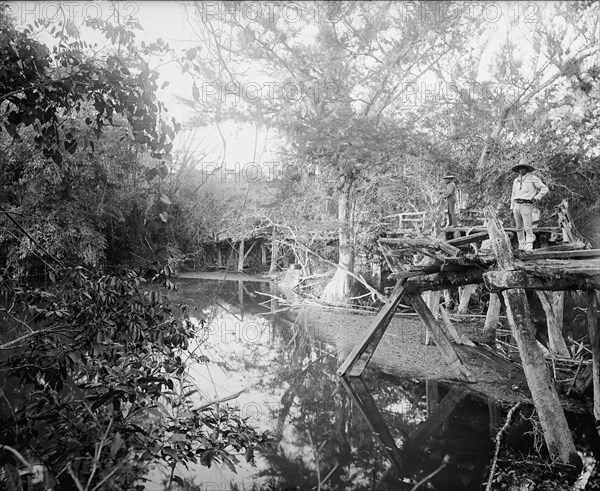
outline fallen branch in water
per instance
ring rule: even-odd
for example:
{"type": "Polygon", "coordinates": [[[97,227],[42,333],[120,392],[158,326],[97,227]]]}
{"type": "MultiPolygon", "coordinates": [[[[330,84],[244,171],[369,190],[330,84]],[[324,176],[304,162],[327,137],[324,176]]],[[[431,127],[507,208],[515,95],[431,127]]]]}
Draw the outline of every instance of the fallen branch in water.
{"type": "Polygon", "coordinates": [[[194,411],[201,411],[210,407],[211,406],[227,402],[238,397],[260,383],[262,383],[262,379],[267,376],[279,373],[300,369],[303,374],[312,366],[330,354],[327,353],[323,355],[303,366],[298,366],[266,373],[256,381],[248,385],[239,391],[218,399],[212,400],[194,409],[194,411]]]}
{"type": "Polygon", "coordinates": [[[438,473],[448,464],[450,460],[450,456],[446,454],[442,462],[438,468],[426,476],[414,485],[411,489],[411,491],[416,491],[420,486],[428,481],[432,478],[438,473]]]}
{"type": "Polygon", "coordinates": [[[501,429],[498,432],[496,436],[496,446],[489,477],[488,482],[486,487],[486,491],[491,491],[492,487],[492,484],[497,465],[498,457],[501,445],[504,435],[512,423],[513,416],[519,408],[523,402],[517,402],[510,410],[507,415],[505,423],[501,429]]]}
{"type": "Polygon", "coordinates": [[[0,445],[0,451],[5,450],[13,454],[22,465],[30,469],[31,465],[25,458],[24,458],[22,454],[15,449],[9,446],[5,445],[0,445]]]}

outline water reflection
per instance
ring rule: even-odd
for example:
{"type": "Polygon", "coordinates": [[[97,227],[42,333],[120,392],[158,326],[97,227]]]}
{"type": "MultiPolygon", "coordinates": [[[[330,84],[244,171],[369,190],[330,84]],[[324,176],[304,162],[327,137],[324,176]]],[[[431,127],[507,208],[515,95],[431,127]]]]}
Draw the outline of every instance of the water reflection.
{"type": "MultiPolygon", "coordinates": [[[[320,489],[325,490],[412,489],[416,482],[440,467],[447,454],[451,460],[430,480],[437,490],[478,489],[486,477],[486,468],[492,448],[491,435],[500,421],[499,409],[449,386],[435,382],[401,379],[370,368],[361,379],[342,380],[335,373],[342,355],[332,346],[319,339],[319,334],[301,321],[303,317],[291,312],[282,312],[267,294],[277,294],[268,283],[225,281],[182,280],[179,284],[181,295],[195,306],[194,319],[205,324],[206,335],[194,346],[204,363],[193,364],[190,375],[198,390],[198,405],[240,394],[225,403],[237,408],[258,430],[272,430],[277,442],[266,454],[257,457],[256,468],[240,460],[236,473],[222,467],[177,469],[177,475],[190,478],[207,490],[252,489],[320,489]]],[[[154,489],[162,489],[160,477],[155,475],[154,489]]]]}

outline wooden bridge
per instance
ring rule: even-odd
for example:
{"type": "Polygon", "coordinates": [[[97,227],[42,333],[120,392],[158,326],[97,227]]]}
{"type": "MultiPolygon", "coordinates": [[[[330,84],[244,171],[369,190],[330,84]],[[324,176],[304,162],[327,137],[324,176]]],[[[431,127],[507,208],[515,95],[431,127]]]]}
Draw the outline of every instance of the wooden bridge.
{"type": "Polygon", "coordinates": [[[586,249],[584,241],[578,241],[565,216],[560,227],[537,228],[538,239],[543,234],[550,245],[531,252],[515,252],[510,241],[512,229],[504,229],[494,210],[489,208],[485,210],[486,227],[455,227],[442,230],[438,238],[416,237],[412,235],[380,239],[379,244],[397,282],[387,302],[361,340],[338,369],[338,375],[354,377],[362,375],[401,300],[408,301],[418,314],[438,348],[442,358],[449,368],[449,377],[465,382],[477,381],[477,376],[457,354],[455,345],[471,342],[458,334],[440,300],[440,291],[464,285],[467,298],[473,285],[481,284],[491,293],[483,337],[493,343],[501,307],[500,294],[503,297],[512,334],[517,343],[521,361],[534,404],[537,410],[550,453],[565,463],[577,459],[573,442],[543,351],[534,335],[526,291],[533,290],[540,299],[547,318],[550,354],[554,356],[569,356],[561,330],[564,291],[579,290],[586,292],[588,302],[587,315],[593,367],[594,413],[596,421],[600,424],[600,337],[597,332],[597,299],[600,288],[600,249],[586,249]]]}

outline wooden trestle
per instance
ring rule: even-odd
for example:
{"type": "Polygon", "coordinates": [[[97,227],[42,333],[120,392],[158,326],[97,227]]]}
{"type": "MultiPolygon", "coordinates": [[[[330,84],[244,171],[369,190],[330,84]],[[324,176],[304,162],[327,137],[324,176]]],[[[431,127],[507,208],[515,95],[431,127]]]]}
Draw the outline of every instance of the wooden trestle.
{"type": "MultiPolygon", "coordinates": [[[[387,328],[401,300],[411,304],[421,319],[438,348],[443,359],[453,372],[453,378],[467,382],[474,381],[469,370],[455,351],[453,343],[465,344],[464,336],[460,338],[442,307],[442,322],[438,322],[439,295],[428,305],[421,295],[423,292],[445,290],[453,287],[482,284],[490,291],[490,302],[484,327],[483,340],[493,341],[503,298],[512,332],[517,342],[524,371],[550,453],[565,463],[576,457],[575,449],[562,408],[544,357],[533,331],[525,290],[535,290],[540,299],[548,320],[549,347],[555,354],[569,355],[561,331],[564,290],[581,290],[589,292],[590,304],[588,313],[593,365],[596,421],[600,423],[600,336],[596,331],[596,296],[600,286],[600,250],[585,249],[586,245],[580,241],[575,243],[571,228],[565,231],[563,222],[563,237],[566,243],[526,253],[513,252],[509,237],[492,208],[486,208],[487,229],[469,229],[469,234],[446,241],[421,237],[381,238],[379,245],[397,281],[389,299],[361,340],[338,369],[338,375],[356,377],[362,374],[387,328]],[[489,251],[469,252],[470,245],[489,238],[489,251]]],[[[561,229],[547,227],[551,233],[561,229]]],[[[471,291],[466,289],[465,295],[470,296],[471,291]]]]}

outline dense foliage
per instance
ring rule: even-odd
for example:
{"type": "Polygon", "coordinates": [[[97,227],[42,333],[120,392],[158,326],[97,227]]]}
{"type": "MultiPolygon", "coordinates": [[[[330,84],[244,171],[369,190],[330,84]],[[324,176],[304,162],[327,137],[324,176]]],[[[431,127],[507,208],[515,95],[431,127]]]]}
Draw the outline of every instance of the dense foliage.
{"type": "MultiPolygon", "coordinates": [[[[55,480],[59,489],[130,489],[142,483],[149,464],[162,461],[171,465],[198,462],[209,467],[214,461],[233,466],[240,452],[249,461],[253,461],[255,448],[268,441],[268,435],[259,435],[231,410],[196,409],[192,397],[196,390],[186,377],[186,363],[195,356],[188,348],[189,342],[200,330],[185,317],[185,306],[175,308],[157,289],[143,289],[143,281],[133,273],[113,276],[95,276],[78,268],[61,273],[50,289],[24,287],[12,282],[10,273],[5,271],[1,278],[3,312],[3,322],[12,321],[12,329],[6,333],[13,339],[0,344],[0,370],[6,377],[2,389],[0,442],[21,453],[28,464],[42,465],[48,480],[55,480]]],[[[4,472],[0,477],[5,486],[12,482],[7,469],[24,465],[5,450],[0,457],[4,472]]]]}
{"type": "Polygon", "coordinates": [[[150,69],[147,58],[167,48],[163,42],[137,47],[131,28],[96,20],[84,26],[103,35],[111,44],[98,49],[80,39],[79,29],[65,16],[56,23],[40,20],[24,28],[15,27],[3,8],[0,13],[0,160],[0,213],[0,308],[2,319],[0,334],[0,488],[19,489],[24,485],[42,488],[90,490],[142,488],[150,465],[160,462],[173,468],[171,479],[176,482],[175,465],[197,462],[208,467],[215,461],[233,467],[241,455],[252,463],[255,450],[268,440],[268,434],[258,434],[233,410],[214,410],[211,404],[199,405],[196,387],[187,378],[186,364],[195,357],[188,346],[202,327],[191,323],[183,306],[175,306],[156,285],[146,285],[141,274],[152,272],[165,288],[174,288],[169,278],[180,256],[170,215],[176,216],[178,208],[165,193],[170,154],[178,123],[163,120],[167,108],[156,98],[158,73],[150,69]],[[119,271],[139,265],[139,270],[105,275],[104,270],[119,271]]]}
{"type": "Polygon", "coordinates": [[[22,29],[15,27],[3,9],[1,19],[0,48],[5,55],[0,62],[0,155],[3,163],[0,181],[3,231],[0,238],[2,263],[16,265],[20,273],[39,272],[46,254],[71,264],[84,264],[93,268],[116,265],[166,266],[171,250],[166,233],[171,201],[161,190],[160,181],[166,177],[174,138],[180,126],[175,120],[165,121],[166,107],[156,98],[158,73],[149,67],[149,57],[165,50],[167,45],[159,42],[139,48],[135,43],[134,26],[114,25],[107,21],[91,20],[81,27],[106,37],[111,43],[103,48],[83,42],[78,29],[66,15],[55,24],[42,19],[22,29]],[[45,35],[47,45],[38,40],[45,35]],[[156,251],[166,249],[162,255],[156,251]]]}
{"type": "MultiPolygon", "coordinates": [[[[401,212],[426,211],[425,234],[439,217],[441,175],[456,173],[462,210],[477,210],[490,203],[506,210],[512,175],[508,170],[523,154],[531,159],[551,191],[543,203],[543,220],[552,220],[553,206],[567,197],[577,225],[591,242],[600,243],[598,224],[600,69],[598,59],[598,2],[554,2],[535,9],[533,22],[527,22],[508,6],[509,21],[495,24],[481,16],[424,15],[397,2],[308,2],[297,6],[300,17],[291,23],[279,9],[259,20],[242,16],[207,17],[207,2],[185,6],[197,39],[180,54],[161,40],[146,44],[135,41],[135,25],[94,19],[77,26],[58,4],[57,18],[18,26],[0,5],[0,266],[2,326],[0,330],[2,484],[17,485],[19,471],[30,471],[35,463],[59,489],[124,489],[140,484],[149,463],[221,462],[234,467],[238,454],[252,462],[255,449],[267,442],[233,412],[194,409],[194,390],[185,377],[190,343],[200,328],[190,323],[184,308],[171,304],[156,286],[145,284],[142,278],[155,275],[170,288],[169,275],[189,258],[196,267],[204,260],[203,246],[221,232],[236,241],[262,230],[274,230],[272,242],[309,270],[319,256],[338,268],[326,292],[331,300],[350,296],[350,276],[359,253],[373,254],[377,238],[388,228],[384,217],[401,212]],[[217,165],[231,168],[221,127],[225,122],[270,131],[271,168],[286,169],[255,182],[241,171],[224,176],[217,165]],[[151,64],[155,56],[172,56],[191,79],[190,106],[197,112],[185,143],[174,145],[180,127],[159,99],[159,73],[151,64]],[[216,174],[207,177],[203,149],[196,144],[209,124],[217,127],[224,149],[210,166],[216,174]],[[102,38],[102,47],[83,40],[102,38]]],[[[292,382],[283,405],[306,396],[303,384],[333,385],[315,370],[292,382]]],[[[335,420],[341,429],[347,407],[336,402],[336,407],[315,417],[335,420]]],[[[326,452],[349,451],[345,435],[339,430],[326,452]]],[[[249,161],[261,162],[256,143],[249,161]]],[[[451,3],[433,3],[440,13],[451,3]]]]}

